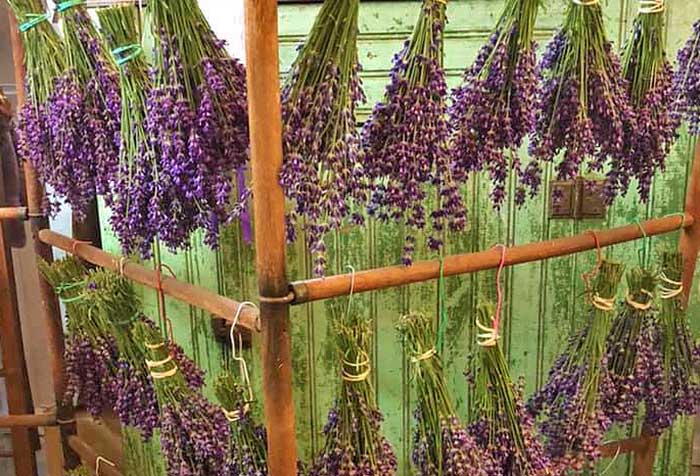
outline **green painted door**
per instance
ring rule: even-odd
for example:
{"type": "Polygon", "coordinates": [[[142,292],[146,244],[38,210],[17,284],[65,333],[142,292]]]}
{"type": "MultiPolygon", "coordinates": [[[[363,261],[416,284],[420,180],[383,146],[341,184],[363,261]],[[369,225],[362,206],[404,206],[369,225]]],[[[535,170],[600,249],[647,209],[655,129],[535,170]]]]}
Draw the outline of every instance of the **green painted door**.
{"type": "MultiPolygon", "coordinates": [[[[528,393],[543,383],[549,367],[570,332],[581,324],[583,317],[581,274],[594,264],[594,252],[515,267],[506,272],[507,297],[504,318],[504,342],[514,377],[522,376],[528,393]]],[[[690,139],[683,135],[669,161],[668,171],[656,180],[649,205],[640,205],[635,192],[617,201],[605,220],[549,220],[546,192],[520,210],[511,203],[498,215],[490,207],[488,178],[474,177],[465,189],[470,217],[469,231],[447,237],[447,254],[487,249],[497,243],[520,244],[629,223],[682,210],[692,147],[690,139]]],[[[401,476],[410,474],[409,467],[413,401],[409,369],[394,326],[400,316],[410,310],[437,315],[437,283],[428,283],[353,297],[353,306],[373,316],[375,337],[373,375],[379,403],[386,419],[384,428],[400,459],[401,476]]],[[[322,430],[338,379],[328,322],[335,306],[347,306],[346,300],[297,306],[292,311],[295,402],[300,451],[306,461],[323,445],[322,430]]],[[[417,1],[363,2],[360,17],[360,59],[364,67],[363,79],[369,102],[360,111],[363,120],[374,102],[381,99],[392,57],[409,34],[420,5],[417,1]]],[[[256,289],[252,248],[244,243],[237,227],[227,230],[219,252],[211,252],[196,241],[191,251],[176,257],[164,254],[164,260],[173,266],[179,276],[236,298],[256,300],[256,289]]],[[[494,272],[446,279],[449,320],[445,356],[449,380],[461,414],[468,415],[469,397],[463,375],[469,354],[474,348],[473,310],[480,299],[494,297],[494,272]]],[[[450,85],[456,85],[464,68],[471,63],[497,18],[503,2],[492,0],[452,0],[448,6],[449,25],[446,30],[445,61],[450,85]]],[[[364,229],[351,229],[335,235],[329,244],[329,273],[347,272],[348,266],[361,269],[398,263],[403,242],[401,228],[371,223],[364,229]]],[[[219,370],[223,345],[213,340],[208,315],[171,301],[168,311],[175,325],[175,336],[213,377],[219,370]]],[[[280,5],[280,48],[282,75],[296,56],[296,48],[310,28],[319,4],[304,3],[280,5]]],[[[664,437],[656,467],[656,475],[675,476],[689,474],[691,423],[682,420],[664,437]]],[[[698,11],[697,1],[668,0],[669,50],[673,54],[688,35],[698,11]]],[[[624,37],[638,4],[629,0],[609,0],[605,6],[609,36],[619,44],[624,37]]],[[[567,0],[549,0],[539,19],[537,35],[542,46],[558,26],[567,0]]],[[[287,249],[290,280],[311,276],[311,260],[301,240],[287,249]]],[[[627,456],[601,462],[601,473],[616,476],[632,472],[627,456]]],[[[628,244],[606,251],[613,258],[631,264],[636,261],[637,244],[628,244]]],[[[155,295],[145,290],[143,300],[154,313],[155,295]]],[[[259,388],[258,356],[252,355],[252,372],[259,388]]],[[[677,241],[677,233],[654,240],[653,245],[677,241]]],[[[104,240],[108,249],[119,250],[112,237],[104,240]]],[[[426,249],[418,249],[417,258],[433,257],[426,249]]],[[[691,312],[691,319],[698,316],[697,294],[691,312]]],[[[616,431],[610,438],[625,436],[616,431]]]]}

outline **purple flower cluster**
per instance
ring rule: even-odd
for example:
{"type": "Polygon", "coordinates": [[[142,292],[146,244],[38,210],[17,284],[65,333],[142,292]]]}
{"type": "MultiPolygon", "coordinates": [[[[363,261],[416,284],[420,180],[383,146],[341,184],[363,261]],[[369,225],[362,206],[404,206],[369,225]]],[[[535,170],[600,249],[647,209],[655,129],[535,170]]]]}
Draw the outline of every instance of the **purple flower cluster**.
{"type": "Polygon", "coordinates": [[[525,137],[530,134],[535,124],[535,102],[538,84],[538,71],[536,57],[536,43],[531,39],[538,6],[538,0],[520,0],[507,3],[504,13],[489,40],[479,51],[476,61],[465,72],[462,85],[453,91],[453,104],[450,109],[450,122],[452,129],[451,151],[458,177],[463,181],[471,173],[487,170],[493,185],[491,197],[495,209],[500,209],[506,197],[506,181],[511,170],[520,183],[515,196],[516,204],[523,205],[528,187],[533,196],[540,183],[524,172],[518,153],[525,137]]]}
{"type": "Polygon", "coordinates": [[[287,218],[287,240],[292,243],[296,238],[298,224],[302,227],[308,247],[314,257],[314,274],[320,277],[324,274],[327,262],[324,238],[328,233],[338,229],[349,220],[357,224],[363,223],[363,215],[355,207],[366,203],[359,135],[356,128],[356,104],[366,102],[359,75],[360,67],[357,60],[357,18],[359,7],[359,0],[349,0],[341,2],[325,1],[308,37],[293,65],[282,93],[283,148],[284,156],[280,180],[286,196],[293,203],[287,218]],[[329,52],[322,56],[321,51],[329,52]]]}
{"type": "Polygon", "coordinates": [[[606,165],[610,166],[605,194],[606,201],[611,201],[620,193],[624,192],[624,147],[625,131],[633,127],[634,115],[629,103],[626,82],[622,75],[619,59],[606,39],[600,5],[580,5],[571,3],[565,25],[548,45],[541,62],[542,86],[538,94],[536,124],[529,151],[533,159],[525,170],[523,180],[535,191],[541,182],[542,163],[551,162],[562,152],[563,157],[556,167],[557,177],[561,180],[571,180],[580,175],[586,166],[593,172],[602,172],[606,165]]]}
{"type": "Polygon", "coordinates": [[[241,419],[234,423],[231,432],[237,432],[240,434],[245,434],[253,440],[246,445],[236,445],[237,442],[243,443],[242,438],[238,441],[234,435],[230,450],[230,456],[227,461],[224,476],[265,476],[268,474],[267,469],[266,451],[267,437],[266,431],[264,426],[256,424],[249,412],[242,412],[241,419]],[[256,448],[265,448],[265,455],[261,451],[255,452],[256,448]]]}
{"type": "Polygon", "coordinates": [[[625,132],[624,154],[625,158],[622,173],[614,177],[619,183],[619,190],[627,190],[631,178],[637,178],[640,198],[644,203],[648,200],[652,181],[656,170],[664,170],[666,158],[676,138],[679,124],[678,116],[674,113],[673,70],[665,54],[665,27],[664,12],[658,13],[640,13],[635,20],[631,37],[624,47],[623,74],[628,84],[630,101],[635,117],[635,124],[629,124],[625,132]]]}
{"type": "Polygon", "coordinates": [[[182,347],[176,343],[172,342],[168,343],[169,354],[177,364],[189,388],[193,390],[199,390],[203,388],[205,383],[205,372],[187,355],[182,347]]]}
{"type": "Polygon", "coordinates": [[[631,423],[637,415],[643,401],[647,410],[645,429],[650,430],[663,429],[670,425],[672,417],[664,408],[668,397],[665,393],[663,365],[658,330],[655,316],[651,313],[641,316],[637,313],[624,310],[616,317],[608,344],[608,360],[610,364],[610,374],[613,384],[610,388],[611,393],[607,392],[601,396],[605,412],[613,423],[631,423]],[[623,328],[622,335],[614,331],[623,328]]]}
{"type": "Polygon", "coordinates": [[[415,232],[423,230],[430,220],[432,231],[427,242],[431,249],[438,250],[442,247],[444,230],[463,231],[466,225],[466,212],[458,185],[454,178],[447,145],[449,131],[446,115],[447,88],[441,59],[443,30],[445,25],[445,3],[435,0],[425,0],[411,40],[407,40],[402,51],[395,55],[389,83],[386,89],[384,102],[377,104],[362,131],[365,171],[372,183],[367,213],[384,221],[404,223],[410,230],[405,242],[402,262],[410,266],[415,245],[415,232]],[[438,202],[432,211],[426,210],[432,198],[433,185],[437,188],[438,202]]]}
{"type": "Polygon", "coordinates": [[[67,339],[64,356],[66,380],[66,390],[64,396],[64,401],[69,404],[76,398],[95,417],[99,416],[104,409],[112,408],[115,399],[113,382],[114,374],[111,365],[116,359],[116,348],[114,343],[104,340],[93,342],[85,336],[72,336],[67,339]]]}
{"type": "Polygon", "coordinates": [[[188,397],[188,401],[177,404],[169,403],[161,407],[161,447],[165,462],[168,476],[197,476],[220,475],[224,474],[227,456],[230,431],[229,424],[220,408],[210,403],[200,394],[194,393],[188,397]]]}
{"type": "Polygon", "coordinates": [[[328,419],[324,427],[324,434],[326,438],[326,444],[324,448],[314,461],[308,472],[308,476],[351,476],[355,475],[372,476],[392,476],[396,474],[397,468],[397,460],[391,445],[384,437],[380,437],[367,446],[358,446],[358,433],[362,432],[361,426],[367,425],[371,431],[379,435],[383,417],[379,411],[365,405],[365,399],[358,394],[353,395],[351,390],[350,396],[360,401],[361,414],[349,415],[347,409],[339,408],[338,404],[329,411],[328,419]]]}
{"type": "Polygon", "coordinates": [[[47,102],[47,123],[52,142],[53,158],[47,163],[36,164],[42,181],[51,186],[55,195],[63,197],[77,218],[83,217],[97,193],[109,193],[109,180],[118,166],[120,107],[117,72],[109,60],[85,7],[79,5],[64,12],[64,25],[68,70],[55,81],[54,89],[47,102]]]}
{"type": "Polygon", "coordinates": [[[118,369],[114,384],[116,399],[114,405],[114,410],[122,425],[128,426],[138,429],[144,441],[150,439],[155,429],[159,426],[160,414],[151,378],[142,369],[136,368],[121,358],[117,364],[118,369]]]}
{"type": "Polygon", "coordinates": [[[688,122],[689,132],[693,135],[700,135],[700,19],[693,26],[693,33],[684,46],[679,51],[677,57],[678,68],[675,74],[673,84],[673,88],[677,103],[676,106],[680,118],[688,122]]]}
{"type": "MultiPolygon", "coordinates": [[[[544,440],[545,449],[555,468],[572,470],[578,472],[591,469],[595,461],[599,456],[599,448],[603,440],[604,435],[611,423],[603,410],[599,398],[591,403],[587,402],[588,394],[585,387],[589,382],[589,365],[572,366],[567,352],[559,357],[550,371],[547,383],[528,401],[528,411],[540,421],[539,428],[544,440]]],[[[609,388],[610,379],[607,375],[605,360],[600,360],[597,390],[609,388]]]]}
{"type": "MultiPolygon", "coordinates": [[[[486,455],[484,461],[486,474],[490,476],[546,476],[554,474],[552,463],[548,457],[538,436],[534,420],[526,410],[523,402],[521,385],[517,386],[510,382],[515,413],[511,416],[509,408],[510,404],[503,400],[494,407],[493,412],[483,413],[472,421],[467,428],[469,434],[473,435],[477,445],[486,455]],[[510,420],[514,416],[516,421],[510,420]]],[[[495,399],[504,397],[499,394],[495,399]]],[[[496,391],[492,388],[485,391],[496,391]]]]}
{"type": "MultiPolygon", "coordinates": [[[[441,421],[440,425],[442,432],[438,437],[441,441],[441,459],[442,467],[438,469],[431,457],[435,450],[431,446],[435,440],[436,435],[428,435],[415,430],[414,434],[412,457],[412,462],[419,476],[430,476],[438,474],[451,475],[469,474],[471,476],[492,476],[498,474],[496,464],[485,451],[480,448],[464,426],[454,416],[441,421]]],[[[416,419],[420,419],[420,412],[416,410],[416,419]]]]}

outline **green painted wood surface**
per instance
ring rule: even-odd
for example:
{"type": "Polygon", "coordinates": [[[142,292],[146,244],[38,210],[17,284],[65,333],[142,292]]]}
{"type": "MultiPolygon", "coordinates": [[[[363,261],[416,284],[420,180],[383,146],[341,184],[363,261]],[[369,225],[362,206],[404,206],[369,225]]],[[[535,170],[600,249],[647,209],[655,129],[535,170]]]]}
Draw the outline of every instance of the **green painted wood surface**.
{"type": "MultiPolygon", "coordinates": [[[[505,305],[504,342],[514,377],[523,376],[528,393],[540,386],[569,333],[584,321],[580,275],[594,264],[595,252],[514,267],[506,272],[507,297],[505,305]]],[[[474,176],[464,190],[471,218],[468,232],[447,237],[446,254],[487,249],[497,243],[518,244],[564,236],[590,229],[617,226],[682,210],[693,145],[687,136],[682,137],[670,158],[668,170],[655,181],[651,203],[641,206],[634,191],[617,201],[605,220],[548,220],[546,193],[517,210],[510,202],[499,215],[490,208],[488,179],[474,176]]],[[[437,315],[437,287],[435,282],[354,296],[352,305],[373,316],[375,337],[373,376],[379,404],[386,418],[384,429],[400,458],[400,474],[408,476],[413,406],[409,369],[395,329],[396,320],[411,309],[437,315]]],[[[292,309],[295,400],[300,451],[306,461],[323,445],[322,430],[338,378],[330,341],[332,332],[329,323],[333,310],[347,305],[347,299],[303,305],[292,309]]],[[[410,32],[420,4],[414,1],[363,2],[360,17],[360,59],[364,67],[363,79],[369,102],[359,110],[363,120],[374,102],[381,99],[392,57],[410,32]]],[[[178,276],[235,298],[256,300],[254,250],[243,242],[239,229],[233,227],[225,232],[219,252],[208,251],[197,238],[191,251],[176,257],[164,252],[162,259],[173,267],[178,276]]],[[[483,273],[446,279],[449,320],[445,353],[448,377],[460,414],[467,417],[470,398],[463,375],[469,354],[474,348],[473,310],[481,298],[494,296],[494,272],[483,273]]],[[[491,0],[454,0],[449,3],[445,45],[445,60],[450,86],[457,85],[463,68],[471,63],[497,18],[503,2],[491,0]]],[[[398,263],[403,242],[401,226],[370,223],[366,228],[346,230],[329,240],[329,273],[346,272],[349,265],[359,269],[398,263]]],[[[213,377],[220,371],[224,344],[214,343],[207,315],[169,300],[167,313],[172,318],[176,338],[213,377]]],[[[280,6],[280,50],[282,75],[296,56],[296,48],[312,25],[318,4],[287,4],[280,6]]],[[[681,421],[663,437],[655,470],[655,476],[688,475],[692,422],[681,421]]],[[[689,34],[693,19],[699,15],[698,1],[668,0],[669,50],[673,54],[689,34]]],[[[609,35],[619,45],[624,38],[638,4],[630,0],[609,0],[605,9],[609,35]]],[[[537,36],[543,46],[559,24],[566,0],[550,0],[539,18],[537,36]]],[[[310,276],[311,259],[301,240],[287,248],[290,280],[310,276]]],[[[600,462],[601,473],[614,476],[632,474],[628,457],[620,457],[600,462]]],[[[636,263],[637,243],[617,246],[606,252],[609,257],[631,264],[636,263]]],[[[260,392],[258,356],[256,352],[249,354],[256,390],[260,392]]],[[[119,247],[105,224],[103,228],[105,248],[117,251],[119,247]]],[[[154,292],[142,291],[145,306],[156,316],[154,292]]],[[[691,310],[693,325],[697,331],[700,302],[696,293],[691,310]]],[[[677,242],[677,233],[653,240],[652,246],[677,242]]],[[[423,247],[418,248],[417,259],[434,257],[423,247]]],[[[625,436],[622,430],[614,430],[609,438],[625,436]]],[[[546,170],[546,182],[551,176],[551,170],[546,170]]]]}

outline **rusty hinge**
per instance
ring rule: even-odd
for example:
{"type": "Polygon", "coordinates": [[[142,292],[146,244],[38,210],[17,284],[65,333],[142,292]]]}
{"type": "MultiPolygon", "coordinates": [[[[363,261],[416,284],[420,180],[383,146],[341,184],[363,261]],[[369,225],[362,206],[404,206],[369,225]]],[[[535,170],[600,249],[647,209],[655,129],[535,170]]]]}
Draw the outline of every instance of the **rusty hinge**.
{"type": "Polygon", "coordinates": [[[554,181],[550,182],[550,218],[583,219],[596,219],[605,218],[607,210],[603,194],[605,184],[605,180],[578,178],[571,181],[554,181]]]}

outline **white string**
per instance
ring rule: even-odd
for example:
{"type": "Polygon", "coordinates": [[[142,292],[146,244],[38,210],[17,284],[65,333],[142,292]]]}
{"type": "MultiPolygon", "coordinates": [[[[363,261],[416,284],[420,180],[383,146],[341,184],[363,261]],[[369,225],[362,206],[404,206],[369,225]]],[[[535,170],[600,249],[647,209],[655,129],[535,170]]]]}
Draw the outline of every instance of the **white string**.
{"type": "Polygon", "coordinates": [[[665,4],[664,0],[639,0],[640,5],[639,12],[643,14],[662,13],[665,9],[665,4]]]}
{"type": "Polygon", "coordinates": [[[481,323],[477,317],[476,321],[476,325],[483,333],[477,335],[478,345],[484,347],[491,347],[495,346],[500,338],[497,330],[494,325],[495,319],[494,317],[491,318],[492,324],[491,328],[481,323]]]}
{"type": "Polygon", "coordinates": [[[97,456],[96,460],[96,464],[95,471],[96,476],[100,476],[100,464],[103,463],[107,464],[112,467],[116,467],[116,465],[112,462],[105,458],[101,456],[97,456]]]}
{"type": "Polygon", "coordinates": [[[232,349],[232,359],[238,362],[239,366],[239,370],[244,384],[247,388],[249,398],[249,402],[253,402],[253,391],[246,362],[242,355],[242,334],[238,333],[238,345],[241,352],[237,352],[236,347],[235,330],[239,320],[243,307],[247,305],[256,309],[258,309],[257,305],[248,301],[240,302],[233,320],[230,331],[230,338],[232,349]]]}
{"type": "MultiPolygon", "coordinates": [[[[611,468],[616,461],[619,456],[621,452],[621,445],[618,445],[617,448],[616,453],[613,457],[611,461],[608,465],[600,474],[600,476],[604,476],[611,468]]],[[[602,444],[604,445],[609,444],[609,442],[605,443],[602,444]]]]}
{"type": "Polygon", "coordinates": [[[572,0],[574,4],[580,5],[583,6],[594,6],[598,4],[600,0],[572,0]]]}

